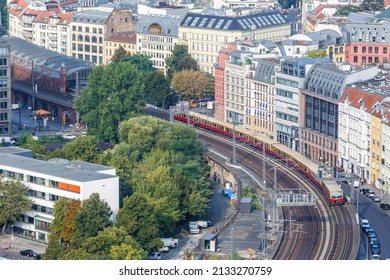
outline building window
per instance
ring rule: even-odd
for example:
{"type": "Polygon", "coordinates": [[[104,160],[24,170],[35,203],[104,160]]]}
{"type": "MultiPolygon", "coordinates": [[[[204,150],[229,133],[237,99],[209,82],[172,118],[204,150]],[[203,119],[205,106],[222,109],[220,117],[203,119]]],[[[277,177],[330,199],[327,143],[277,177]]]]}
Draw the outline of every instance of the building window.
{"type": "Polygon", "coordinates": [[[354,53],[357,53],[358,51],[358,47],[356,46],[354,46],[354,53]]]}
{"type": "Polygon", "coordinates": [[[362,53],[366,53],[366,47],[362,47],[362,53]]]}
{"type": "Polygon", "coordinates": [[[368,49],[368,53],[372,53],[372,47],[369,47],[368,49]]]}
{"type": "Polygon", "coordinates": [[[383,54],[387,54],[387,47],[383,47],[383,54]]]}
{"type": "Polygon", "coordinates": [[[358,62],[358,57],[356,56],[353,57],[353,62],[356,63],[358,62]]]}

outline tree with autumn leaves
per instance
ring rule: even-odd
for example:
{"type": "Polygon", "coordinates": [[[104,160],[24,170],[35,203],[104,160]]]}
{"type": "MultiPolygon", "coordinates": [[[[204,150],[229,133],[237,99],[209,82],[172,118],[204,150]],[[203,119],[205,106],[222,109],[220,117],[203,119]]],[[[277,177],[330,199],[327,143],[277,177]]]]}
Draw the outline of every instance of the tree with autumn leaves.
{"type": "Polygon", "coordinates": [[[194,98],[198,98],[207,93],[207,90],[211,84],[215,83],[214,82],[213,78],[209,76],[204,72],[191,69],[187,69],[179,72],[176,72],[173,76],[171,84],[174,89],[182,96],[182,100],[189,100],[194,98]]]}

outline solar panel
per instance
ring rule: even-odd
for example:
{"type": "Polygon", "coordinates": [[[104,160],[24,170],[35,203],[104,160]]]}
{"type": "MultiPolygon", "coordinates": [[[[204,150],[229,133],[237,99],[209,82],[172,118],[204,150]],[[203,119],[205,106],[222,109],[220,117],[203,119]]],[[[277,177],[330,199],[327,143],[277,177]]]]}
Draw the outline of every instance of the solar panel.
{"type": "Polygon", "coordinates": [[[187,26],[189,22],[192,18],[193,17],[187,17],[187,19],[185,21],[183,25],[187,26]]]}
{"type": "Polygon", "coordinates": [[[195,26],[197,22],[198,22],[200,18],[198,17],[196,17],[191,24],[191,26],[195,26]]]}
{"type": "Polygon", "coordinates": [[[203,18],[199,25],[199,27],[203,27],[206,22],[208,18],[203,18]]]}
{"type": "Polygon", "coordinates": [[[279,18],[274,14],[272,14],[272,16],[276,21],[277,23],[281,24],[281,22],[279,18]]]}
{"type": "Polygon", "coordinates": [[[228,20],[224,27],[222,28],[225,30],[227,30],[230,26],[232,22],[232,20],[228,20]]]}
{"type": "Polygon", "coordinates": [[[238,20],[238,22],[243,29],[247,29],[247,28],[243,22],[241,21],[243,20],[238,20]]]}
{"type": "Polygon", "coordinates": [[[207,28],[211,28],[214,23],[216,20],[215,18],[212,18],[209,23],[208,22],[207,28]]]}
{"type": "Polygon", "coordinates": [[[221,28],[220,27],[224,21],[224,19],[220,19],[217,24],[215,28],[217,29],[221,28]]]}
{"type": "Polygon", "coordinates": [[[284,17],[282,15],[278,14],[277,13],[277,17],[282,21],[280,22],[285,23],[286,21],[284,17]]]}
{"type": "Polygon", "coordinates": [[[262,27],[262,25],[259,20],[255,17],[255,18],[252,19],[256,22],[256,23],[258,27],[262,27]]]}

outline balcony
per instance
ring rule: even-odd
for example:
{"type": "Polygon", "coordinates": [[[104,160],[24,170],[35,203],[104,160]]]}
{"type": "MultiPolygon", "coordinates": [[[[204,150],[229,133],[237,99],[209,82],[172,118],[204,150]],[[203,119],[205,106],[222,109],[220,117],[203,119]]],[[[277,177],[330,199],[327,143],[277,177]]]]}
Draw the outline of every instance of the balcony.
{"type": "Polygon", "coordinates": [[[49,47],[53,48],[57,48],[57,43],[55,42],[51,42],[50,40],[49,45],[49,47]]]}
{"type": "Polygon", "coordinates": [[[55,35],[49,35],[49,39],[53,41],[57,41],[58,37],[55,35]]]}

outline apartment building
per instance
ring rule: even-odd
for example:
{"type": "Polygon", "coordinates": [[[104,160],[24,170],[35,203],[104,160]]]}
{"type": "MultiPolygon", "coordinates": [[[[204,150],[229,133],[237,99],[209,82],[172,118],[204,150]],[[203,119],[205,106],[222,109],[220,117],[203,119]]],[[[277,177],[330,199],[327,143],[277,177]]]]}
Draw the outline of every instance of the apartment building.
{"type": "Polygon", "coordinates": [[[104,52],[104,42],[105,38],[114,33],[119,32],[135,31],[136,22],[133,18],[131,10],[123,10],[115,9],[111,11],[89,10],[82,11],[75,13],[70,24],[71,32],[71,52],[73,57],[76,57],[95,64],[103,64],[104,52]]]}
{"type": "Polygon", "coordinates": [[[265,39],[276,42],[288,37],[291,35],[291,25],[279,11],[269,10],[260,12],[239,16],[229,16],[209,14],[202,14],[188,13],[184,18],[179,27],[179,43],[187,45],[189,52],[194,59],[198,62],[200,69],[214,75],[214,65],[218,60],[218,55],[221,48],[229,42],[245,39],[252,40],[260,40],[265,39]]]}
{"type": "Polygon", "coordinates": [[[32,42],[47,49],[66,55],[71,55],[70,48],[70,26],[69,26],[72,16],[71,14],[59,14],[51,12],[41,12],[34,21],[33,26],[33,35],[32,42]]]}
{"type": "Polygon", "coordinates": [[[307,56],[310,51],[325,51],[326,55],[330,58],[331,62],[342,62],[346,59],[344,57],[345,51],[345,47],[344,43],[343,38],[339,33],[333,30],[329,29],[325,29],[320,31],[303,34],[296,34],[292,36],[288,39],[282,41],[280,46],[283,55],[295,57],[295,58],[307,56]]]}
{"type": "Polygon", "coordinates": [[[63,159],[54,159],[49,161],[45,161],[29,158],[26,151],[18,148],[0,148],[0,177],[7,179],[12,179],[19,180],[29,187],[28,194],[32,202],[32,206],[31,210],[22,214],[21,219],[15,222],[13,229],[14,234],[18,234],[44,242],[48,242],[48,235],[50,232],[50,226],[54,217],[53,208],[56,201],[60,198],[65,198],[83,200],[88,199],[92,193],[98,193],[101,199],[107,202],[115,214],[119,209],[119,179],[114,168],[78,161],[70,161],[63,159]]]}
{"type": "Polygon", "coordinates": [[[346,23],[342,28],[343,35],[346,46],[345,52],[345,61],[353,65],[377,65],[383,63],[389,62],[390,54],[390,23],[387,21],[383,21],[378,23],[370,22],[354,22],[346,23]]]}
{"type": "Polygon", "coordinates": [[[371,184],[383,189],[383,185],[388,181],[388,161],[386,157],[388,153],[389,147],[386,147],[388,142],[388,122],[387,118],[390,107],[386,92],[381,89],[381,82],[374,79],[363,83],[360,82],[352,84],[351,87],[347,87],[340,101],[340,109],[339,113],[340,119],[340,135],[339,142],[340,150],[339,163],[342,168],[365,179],[371,184]]]}
{"type": "Polygon", "coordinates": [[[156,15],[142,15],[138,21],[135,32],[136,32],[137,42],[137,52],[149,57],[156,69],[166,74],[165,60],[172,55],[172,51],[174,47],[178,42],[178,28],[183,18],[179,15],[164,15],[158,14],[156,15]]]}
{"type": "Polygon", "coordinates": [[[8,42],[0,39],[0,135],[10,135],[12,132],[12,125],[11,102],[11,78],[10,55],[10,46],[8,42]]]}
{"type": "Polygon", "coordinates": [[[8,33],[9,35],[21,38],[31,42],[33,41],[33,24],[38,15],[47,11],[46,5],[41,2],[31,1],[33,2],[28,3],[23,0],[20,0],[9,3],[9,28],[8,33]]]}
{"type": "Polygon", "coordinates": [[[301,153],[315,161],[321,161],[328,162],[330,166],[336,167],[338,160],[338,135],[339,131],[338,127],[339,123],[338,117],[338,102],[347,85],[361,80],[366,81],[373,78],[378,72],[378,67],[373,67],[362,70],[352,69],[349,65],[326,64],[317,64],[312,67],[310,71],[306,76],[304,86],[300,91],[300,128],[301,126],[300,136],[302,148],[301,153]]]}
{"type": "Polygon", "coordinates": [[[381,171],[382,185],[380,186],[384,191],[386,194],[390,195],[390,102],[389,98],[384,98],[383,102],[389,109],[384,115],[382,121],[382,167],[381,171]]]}
{"type": "Polygon", "coordinates": [[[119,47],[123,47],[126,52],[130,55],[131,55],[135,54],[137,49],[136,46],[136,34],[133,30],[128,32],[120,32],[114,33],[110,35],[105,39],[104,44],[104,55],[103,60],[105,65],[110,63],[115,52],[119,47]]]}
{"type": "Polygon", "coordinates": [[[246,82],[247,90],[246,88],[245,117],[245,127],[251,130],[255,134],[264,136],[274,140],[275,120],[275,72],[279,69],[280,61],[277,59],[253,59],[251,67],[249,70],[249,76],[246,82]]]}
{"type": "Polygon", "coordinates": [[[329,63],[329,58],[316,59],[310,58],[284,58],[280,63],[280,67],[278,71],[275,72],[275,130],[274,139],[292,149],[296,151],[300,150],[299,138],[300,124],[299,118],[300,116],[300,88],[303,88],[306,75],[314,64],[319,63],[329,63]]]}

